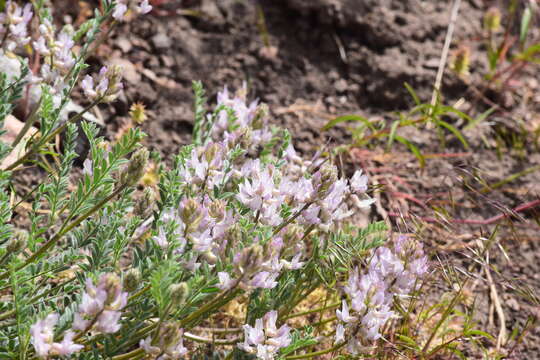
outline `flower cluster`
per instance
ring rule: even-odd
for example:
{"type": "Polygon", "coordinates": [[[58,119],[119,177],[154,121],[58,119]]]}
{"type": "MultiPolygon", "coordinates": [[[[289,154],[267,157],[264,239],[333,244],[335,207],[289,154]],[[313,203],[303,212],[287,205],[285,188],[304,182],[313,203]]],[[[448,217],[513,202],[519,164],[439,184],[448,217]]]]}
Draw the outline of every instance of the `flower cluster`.
{"type": "Polygon", "coordinates": [[[414,291],[419,279],[428,272],[427,258],[424,254],[421,246],[405,236],[401,236],[393,243],[393,248],[379,247],[374,253],[366,273],[362,274],[356,269],[350,274],[348,283],[343,290],[350,300],[350,309],[347,300],[343,300],[342,308],[335,313],[340,322],[336,330],[336,342],[342,342],[347,341],[348,351],[353,354],[357,354],[366,350],[370,343],[378,339],[382,336],[380,329],[395,313],[391,310],[395,296],[405,296],[414,291]],[[347,331],[350,336],[345,336],[347,331]]]}
{"type": "Polygon", "coordinates": [[[13,51],[18,46],[23,46],[29,43],[30,37],[28,34],[28,28],[33,16],[32,8],[32,4],[26,4],[23,8],[11,0],[5,1],[5,9],[4,13],[0,13],[0,38],[1,39],[0,47],[4,48],[8,51],[13,51]]]}
{"type": "Polygon", "coordinates": [[[273,360],[280,349],[286,347],[291,343],[290,328],[286,325],[282,325],[279,329],[276,327],[277,315],[277,311],[270,311],[262,318],[256,320],[254,327],[247,324],[243,326],[244,332],[244,342],[238,345],[239,348],[244,351],[251,354],[255,354],[258,359],[267,360],[273,360]]]}
{"type": "Polygon", "coordinates": [[[81,303],[74,318],[73,328],[83,332],[93,331],[99,333],[113,333],[119,330],[121,326],[118,322],[121,316],[121,311],[127,303],[128,292],[122,291],[122,284],[118,276],[110,273],[101,275],[97,287],[94,284],[91,278],[86,279],[86,292],[83,294],[81,303]]]}
{"type": "Polygon", "coordinates": [[[63,340],[59,343],[53,342],[54,336],[53,330],[58,321],[59,315],[55,313],[49,315],[44,319],[37,321],[31,328],[31,340],[38,356],[42,357],[46,357],[54,355],[69,355],[80,350],[84,346],[74,343],[74,339],[76,331],[84,334],[89,331],[100,333],[112,333],[117,332],[120,328],[119,320],[121,315],[120,310],[127,304],[127,292],[122,292],[122,285],[119,278],[115,274],[108,273],[101,276],[96,287],[91,278],[86,279],[86,292],[83,294],[81,303],[75,316],[72,328],[65,333],[63,340]]]}
{"type": "Polygon", "coordinates": [[[41,35],[37,40],[33,42],[34,50],[44,57],[46,70],[42,70],[42,74],[51,76],[55,75],[59,76],[66,75],[76,63],[76,58],[72,51],[75,44],[73,37],[73,30],[68,27],[64,28],[56,37],[55,32],[55,28],[51,22],[45,18],[39,27],[39,30],[41,35]]]}
{"type": "Polygon", "coordinates": [[[369,206],[371,199],[359,200],[358,196],[364,196],[367,189],[367,177],[357,170],[351,180],[339,179],[337,169],[316,156],[310,161],[305,161],[298,155],[291,144],[284,145],[284,157],[279,161],[271,157],[265,159],[252,155],[273,142],[273,133],[266,124],[266,110],[264,105],[253,102],[248,105],[245,101],[245,88],[232,98],[226,89],[219,94],[215,120],[210,134],[211,138],[205,145],[192,148],[179,164],[178,173],[182,180],[183,194],[193,194],[182,199],[177,209],[169,209],[162,214],[157,233],[153,239],[160,248],[168,249],[172,246],[175,253],[182,256],[182,260],[188,269],[194,270],[200,267],[202,261],[214,266],[218,264],[222,270],[218,272],[219,286],[224,291],[236,286],[248,291],[258,288],[271,289],[277,285],[277,278],[283,270],[297,270],[303,266],[305,257],[303,237],[307,229],[327,232],[353,212],[349,207],[349,202],[364,208],[369,206]],[[246,234],[237,224],[246,220],[261,228],[272,229],[271,234],[246,234]],[[235,195],[225,198],[215,197],[218,192],[227,192],[235,195]]]}
{"type": "Polygon", "coordinates": [[[59,315],[55,313],[47,315],[48,316],[32,325],[30,329],[31,337],[31,341],[35,349],[37,356],[44,358],[51,356],[63,356],[70,355],[81,350],[83,346],[72,342],[75,334],[72,330],[66,332],[62,341],[60,342],[54,342],[54,328],[59,320],[59,315]]]}
{"type": "Polygon", "coordinates": [[[147,14],[152,10],[152,6],[150,5],[148,0],[117,0],[115,8],[113,12],[113,18],[120,21],[125,20],[126,15],[129,9],[133,10],[137,14],[147,14]]]}
{"type": "MultiPolygon", "coordinates": [[[[245,82],[243,88],[232,97],[226,86],[223,91],[218,93],[217,100],[217,109],[222,109],[218,114],[217,118],[212,128],[212,138],[217,141],[225,139],[229,145],[237,141],[242,137],[247,148],[253,148],[268,142],[271,140],[272,134],[268,126],[266,115],[268,111],[265,105],[261,104],[256,100],[248,104],[246,101],[247,90],[245,82]],[[234,115],[234,120],[229,115],[227,109],[231,110],[234,115]]],[[[209,113],[208,117],[212,117],[209,113]]]]}
{"type": "Polygon", "coordinates": [[[170,322],[166,322],[161,326],[155,341],[153,342],[151,336],[145,339],[140,341],[140,346],[145,352],[148,355],[153,359],[159,360],[178,359],[187,354],[187,348],[184,347],[183,342],[183,329],[179,328],[178,324],[170,322]]]}
{"type": "Polygon", "coordinates": [[[90,101],[110,102],[116,99],[119,92],[123,89],[123,85],[121,81],[122,75],[121,77],[122,72],[120,66],[114,66],[110,67],[102,67],[99,73],[95,79],[91,75],[86,75],[82,81],[81,84],[83,91],[90,101]]]}

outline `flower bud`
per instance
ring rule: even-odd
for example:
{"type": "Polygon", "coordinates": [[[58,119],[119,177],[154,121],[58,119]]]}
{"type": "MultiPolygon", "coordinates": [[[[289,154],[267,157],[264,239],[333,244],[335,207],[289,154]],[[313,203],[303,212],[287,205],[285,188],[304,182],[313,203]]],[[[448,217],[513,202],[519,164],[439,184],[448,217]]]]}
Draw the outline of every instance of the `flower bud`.
{"type": "Polygon", "coordinates": [[[332,185],[336,182],[338,178],[337,174],[337,170],[334,165],[324,164],[319,171],[315,174],[314,179],[314,188],[316,188],[320,197],[324,196],[332,185]]]}
{"type": "Polygon", "coordinates": [[[202,254],[203,258],[205,259],[207,263],[211,265],[215,265],[216,264],[218,259],[216,255],[211,251],[206,251],[206,252],[202,254]]]}
{"type": "Polygon", "coordinates": [[[127,168],[122,175],[121,179],[124,184],[128,186],[133,186],[137,184],[144,174],[148,162],[149,154],[148,150],[145,148],[141,148],[135,152],[132,157],[127,168]]]}
{"type": "Polygon", "coordinates": [[[233,248],[242,241],[242,232],[241,228],[239,224],[235,224],[231,226],[226,230],[225,238],[227,242],[227,248],[233,248]]]}
{"type": "Polygon", "coordinates": [[[245,149],[249,149],[252,143],[252,133],[250,128],[245,128],[239,136],[237,140],[241,147],[241,148],[245,149]]]}
{"type": "Polygon", "coordinates": [[[165,322],[162,326],[159,333],[160,333],[159,340],[160,338],[160,344],[163,344],[163,348],[168,348],[172,347],[177,344],[180,339],[182,335],[182,331],[180,329],[178,324],[174,322],[165,322]]]}
{"type": "Polygon", "coordinates": [[[109,68],[106,72],[106,77],[108,80],[108,87],[105,93],[105,97],[103,99],[104,102],[111,102],[117,98],[119,91],[123,89],[123,85],[121,81],[122,79],[122,68],[118,65],[114,65],[109,68]]]}
{"type": "Polygon", "coordinates": [[[125,291],[130,292],[131,292],[135,291],[138,287],[140,283],[141,279],[141,274],[139,270],[135,268],[131,268],[125,275],[123,282],[123,284],[125,291]]]}
{"type": "Polygon", "coordinates": [[[269,109],[267,105],[263,103],[262,103],[257,107],[256,112],[254,118],[252,122],[252,128],[255,130],[259,130],[263,128],[265,123],[264,119],[268,116],[269,110],[269,109]]]}
{"type": "Polygon", "coordinates": [[[151,188],[146,188],[142,197],[135,205],[134,212],[137,216],[144,218],[150,215],[153,209],[153,203],[154,205],[156,195],[154,190],[151,188]]]}
{"type": "Polygon", "coordinates": [[[223,200],[215,200],[210,204],[208,209],[209,211],[209,215],[213,218],[218,222],[222,220],[223,220],[224,216],[225,216],[226,204],[223,200]]]}
{"type": "Polygon", "coordinates": [[[101,276],[98,287],[103,289],[107,292],[107,297],[105,301],[105,306],[114,307],[116,306],[122,293],[122,285],[120,279],[116,274],[112,273],[108,273],[101,276]]]}
{"type": "Polygon", "coordinates": [[[185,199],[182,203],[182,207],[180,211],[180,217],[184,223],[189,227],[188,232],[194,231],[199,225],[203,217],[203,213],[199,203],[196,199],[185,199]]]}
{"type": "Polygon", "coordinates": [[[470,49],[464,46],[457,50],[455,54],[453,62],[451,67],[454,72],[459,76],[468,75],[469,71],[470,57],[470,49]]]}
{"type": "Polygon", "coordinates": [[[212,143],[207,146],[206,146],[204,154],[205,158],[208,163],[211,163],[212,161],[218,153],[218,152],[222,150],[219,144],[217,143],[212,143]]]}
{"type": "Polygon", "coordinates": [[[14,254],[18,253],[24,249],[26,247],[28,238],[28,233],[25,231],[20,231],[14,232],[14,236],[7,242],[6,249],[8,253],[14,254]]]}
{"type": "Polygon", "coordinates": [[[189,287],[187,283],[186,282],[182,282],[180,283],[171,285],[170,290],[170,292],[173,304],[177,306],[183,304],[186,300],[189,294],[189,287]]]}
{"type": "Polygon", "coordinates": [[[283,239],[285,247],[289,247],[294,245],[298,243],[302,238],[304,232],[303,228],[295,224],[288,225],[283,236],[283,239]]]}
{"type": "Polygon", "coordinates": [[[249,273],[255,272],[260,266],[262,262],[263,254],[263,249],[260,245],[256,244],[249,247],[243,249],[238,258],[235,265],[237,270],[240,274],[249,273]]]}
{"type": "Polygon", "coordinates": [[[500,26],[501,17],[501,13],[499,9],[495,7],[492,7],[485,13],[483,21],[484,30],[491,32],[494,32],[498,30],[500,26]]]}

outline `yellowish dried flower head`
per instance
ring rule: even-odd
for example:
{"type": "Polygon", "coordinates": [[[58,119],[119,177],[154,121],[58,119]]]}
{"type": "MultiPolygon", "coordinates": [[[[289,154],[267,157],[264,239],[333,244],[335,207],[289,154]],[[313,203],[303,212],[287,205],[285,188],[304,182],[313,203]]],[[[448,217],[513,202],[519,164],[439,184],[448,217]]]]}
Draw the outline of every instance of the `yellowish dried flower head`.
{"type": "Polygon", "coordinates": [[[459,76],[465,76],[469,74],[470,56],[470,50],[467,46],[462,46],[455,53],[451,68],[459,76]]]}
{"type": "Polygon", "coordinates": [[[495,7],[492,7],[485,13],[483,21],[484,29],[487,31],[494,32],[498,30],[499,30],[501,22],[501,13],[499,9],[495,7]]]}
{"type": "Polygon", "coordinates": [[[145,111],[146,109],[144,104],[142,103],[137,102],[132,104],[129,112],[131,119],[134,124],[140,125],[147,120],[147,116],[145,111]]]}

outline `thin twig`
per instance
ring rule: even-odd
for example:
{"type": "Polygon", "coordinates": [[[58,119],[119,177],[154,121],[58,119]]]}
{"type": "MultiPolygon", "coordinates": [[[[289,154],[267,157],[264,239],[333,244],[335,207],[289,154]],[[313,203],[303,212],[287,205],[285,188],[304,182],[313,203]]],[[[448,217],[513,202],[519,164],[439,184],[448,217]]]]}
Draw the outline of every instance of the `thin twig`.
{"type": "Polygon", "coordinates": [[[461,2],[461,0],[455,0],[453,4],[450,21],[448,27],[444,45],[439,64],[434,87],[431,100],[431,104],[433,107],[436,103],[438,95],[440,90],[445,67],[452,38],[461,2]]]}
{"type": "Polygon", "coordinates": [[[500,351],[501,347],[505,345],[507,339],[506,328],[506,324],[505,315],[501,305],[500,300],[489,269],[489,264],[485,268],[486,276],[489,284],[490,290],[490,296],[496,311],[499,321],[500,328],[496,346],[497,351],[500,351]]]}
{"type": "MultiPolygon", "coordinates": [[[[523,204],[515,208],[508,212],[503,213],[489,218],[484,220],[462,219],[445,219],[447,222],[457,224],[484,225],[490,225],[498,222],[501,220],[514,216],[518,213],[527,210],[540,206],[540,199],[539,199],[523,204]]],[[[435,223],[439,223],[441,220],[431,217],[418,217],[414,216],[414,217],[418,219],[426,222],[435,223]]],[[[392,212],[388,212],[388,216],[393,217],[400,217],[405,219],[409,219],[413,217],[413,216],[392,212]]]]}

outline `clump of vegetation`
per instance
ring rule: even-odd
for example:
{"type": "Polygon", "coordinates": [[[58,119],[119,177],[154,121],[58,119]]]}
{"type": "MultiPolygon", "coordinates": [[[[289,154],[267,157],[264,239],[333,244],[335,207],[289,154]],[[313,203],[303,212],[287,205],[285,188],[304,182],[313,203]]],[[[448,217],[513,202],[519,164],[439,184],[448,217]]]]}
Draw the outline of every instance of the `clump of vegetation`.
{"type": "Polygon", "coordinates": [[[31,104],[23,127],[13,143],[2,143],[0,158],[6,158],[35,124],[39,129],[28,138],[22,154],[0,170],[0,297],[0,358],[20,359],[68,357],[83,359],[159,359],[202,358],[207,350],[217,359],[307,359],[329,354],[337,358],[432,358],[449,352],[463,356],[460,346],[466,339],[483,347],[477,339],[491,335],[475,329],[470,312],[457,305],[463,295],[459,275],[444,273],[435,263],[430,264],[421,244],[412,237],[391,234],[380,221],[359,229],[350,218],[357,211],[371,206],[367,177],[358,169],[351,178],[341,176],[330,155],[317,154],[307,161],[297,154],[287,130],[269,126],[266,105],[247,101],[245,88],[234,94],[225,89],[218,94],[216,107],[208,112],[203,86],[195,81],[195,124],[192,144],[181,149],[170,168],[139,144],[145,135],[135,126],[145,119],[143,106],[132,106],[133,126],[113,143],[99,136],[96,124],[80,120],[93,106],[114,100],[122,88],[120,68],[106,66],[96,75],[84,75],[88,53],[107,33],[101,31],[127,15],[152,11],[148,1],[103,1],[95,16],[77,29],[67,26],[58,31],[42,0],[22,7],[12,0],[4,3],[0,29],[2,56],[19,61],[21,72],[0,74],[0,119],[3,124],[19,103],[31,104]],[[19,186],[17,174],[23,166],[40,166],[41,181],[28,193],[19,186]],[[75,116],[63,118],[63,110],[79,84],[89,104],[75,116]],[[79,123],[91,147],[80,175],[74,166],[79,123]],[[438,300],[431,294],[431,282],[441,274],[457,289],[438,300]],[[319,293],[315,308],[300,310],[305,299],[319,293]],[[32,205],[22,218],[12,216],[24,200],[32,205]],[[28,57],[38,55],[39,73],[29,71],[28,57]],[[39,99],[31,103],[27,99],[31,89],[39,89],[39,99]],[[235,305],[242,316],[235,316],[224,309],[235,305]],[[60,134],[63,138],[61,149],[55,142],[60,134]],[[461,318],[457,328],[450,322],[461,318]]]}

